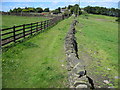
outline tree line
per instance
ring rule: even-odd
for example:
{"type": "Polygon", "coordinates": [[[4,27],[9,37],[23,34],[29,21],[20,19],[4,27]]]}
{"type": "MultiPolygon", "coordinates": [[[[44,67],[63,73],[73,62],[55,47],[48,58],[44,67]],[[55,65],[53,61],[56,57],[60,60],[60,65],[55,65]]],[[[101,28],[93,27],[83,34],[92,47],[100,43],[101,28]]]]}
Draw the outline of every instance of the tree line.
{"type": "MultiPolygon", "coordinates": [[[[51,9],[47,8],[44,9],[40,7],[34,8],[35,7],[30,7],[20,8],[20,7],[12,9],[9,10],[10,13],[14,13],[27,12],[33,12],[37,13],[48,12],[53,12],[51,13],[56,14],[63,13],[61,11],[62,9],[66,9],[64,12],[65,15],[68,14],[66,15],[71,14],[75,14],[76,16],[82,14],[80,6],[77,4],[73,5],[69,5],[66,7],[67,6],[60,8],[62,7],[58,7],[58,8],[54,10],[49,10],[51,9]]],[[[120,13],[120,10],[119,9],[111,8],[101,7],[95,6],[97,7],[88,6],[84,8],[83,7],[84,11],[86,11],[88,13],[97,14],[111,16],[119,17],[120,13]]]]}
{"type": "Polygon", "coordinates": [[[97,7],[88,6],[84,8],[84,11],[88,12],[86,13],[97,14],[110,16],[119,17],[120,10],[119,9],[111,8],[101,7],[95,6],[97,7]]]}
{"type": "Polygon", "coordinates": [[[57,9],[49,11],[51,10],[48,8],[42,9],[44,8],[39,7],[35,8],[31,7],[20,8],[20,7],[12,9],[9,10],[10,13],[15,13],[28,12],[34,12],[38,13],[47,12],[51,12],[55,14],[63,13],[60,11],[64,9],[65,9],[64,14],[77,14],[75,15],[79,14],[80,15],[82,13],[80,8],[78,4],[74,4],[76,5],[68,5],[68,7],[65,7],[67,6],[60,8],[62,7],[58,7],[57,9]]]}
{"type": "Polygon", "coordinates": [[[15,8],[11,10],[11,8],[9,12],[14,13],[27,12],[36,12],[36,13],[49,12],[50,11],[49,8],[46,8],[44,9],[40,7],[35,8],[31,7],[27,7],[23,8],[17,7],[19,8],[15,8]]]}

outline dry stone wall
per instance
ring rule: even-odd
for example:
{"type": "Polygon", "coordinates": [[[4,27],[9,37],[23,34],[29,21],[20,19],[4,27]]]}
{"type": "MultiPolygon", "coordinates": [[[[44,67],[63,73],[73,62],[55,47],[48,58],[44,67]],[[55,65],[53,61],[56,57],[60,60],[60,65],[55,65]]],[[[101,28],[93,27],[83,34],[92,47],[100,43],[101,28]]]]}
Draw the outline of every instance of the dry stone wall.
{"type": "Polygon", "coordinates": [[[83,89],[81,88],[91,89],[89,88],[94,89],[94,84],[92,79],[87,75],[87,71],[85,70],[85,66],[83,62],[81,61],[83,60],[80,60],[77,52],[78,52],[77,44],[75,35],[76,31],[75,26],[78,22],[77,20],[74,20],[70,26],[70,29],[65,38],[65,50],[67,58],[66,60],[67,60],[68,77],[69,85],[70,88],[79,88],[83,89]]]}

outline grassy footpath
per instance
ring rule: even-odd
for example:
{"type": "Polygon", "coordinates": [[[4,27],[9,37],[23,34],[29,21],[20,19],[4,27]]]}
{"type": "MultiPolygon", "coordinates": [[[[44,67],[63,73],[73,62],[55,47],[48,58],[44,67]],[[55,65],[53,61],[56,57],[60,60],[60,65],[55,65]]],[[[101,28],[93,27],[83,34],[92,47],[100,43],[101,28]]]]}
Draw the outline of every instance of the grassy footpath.
{"type": "Polygon", "coordinates": [[[60,22],[55,26],[53,28],[49,29],[42,33],[24,42],[19,44],[14,47],[10,48],[6,51],[3,51],[3,56],[2,54],[3,60],[2,58],[3,76],[3,88],[51,88],[58,87],[56,88],[63,87],[67,87],[67,77],[66,66],[64,48],[64,39],[69,28],[72,20],[71,19],[73,18],[69,18],[60,22]]]}
{"type": "Polygon", "coordinates": [[[81,58],[86,61],[85,62],[87,66],[86,68],[89,70],[89,76],[90,74],[92,78],[95,79],[95,83],[100,87],[105,87],[107,83],[104,83],[104,80],[108,80],[109,82],[107,85],[108,86],[113,87],[117,87],[118,68],[117,70],[118,66],[118,23],[114,21],[117,19],[114,17],[105,16],[99,15],[95,15],[89,14],[91,15],[83,15],[78,17],[78,21],[80,22],[76,27],[77,31],[76,35],[79,48],[79,54],[80,58],[81,58]]]}
{"type": "Polygon", "coordinates": [[[0,28],[6,28],[13,27],[15,24],[15,26],[19,25],[32,23],[37,22],[43,21],[48,19],[47,18],[41,17],[33,17],[19,16],[14,16],[6,15],[2,15],[2,26],[0,26],[0,28]]]}

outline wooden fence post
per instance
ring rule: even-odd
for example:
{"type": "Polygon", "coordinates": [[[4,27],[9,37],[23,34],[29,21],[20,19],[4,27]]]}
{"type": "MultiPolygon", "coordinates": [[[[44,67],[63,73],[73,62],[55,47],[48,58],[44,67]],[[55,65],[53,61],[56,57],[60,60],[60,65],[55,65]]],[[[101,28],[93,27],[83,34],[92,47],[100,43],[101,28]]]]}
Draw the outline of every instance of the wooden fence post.
{"type": "Polygon", "coordinates": [[[46,27],[46,21],[44,21],[44,31],[46,27]]]}
{"type": "Polygon", "coordinates": [[[23,36],[25,39],[25,24],[23,24],[23,36]]]}
{"type": "Polygon", "coordinates": [[[32,22],[31,24],[31,36],[32,34],[32,22]]]}
{"type": "Polygon", "coordinates": [[[48,22],[48,27],[50,27],[50,19],[48,22]]]}
{"type": "Polygon", "coordinates": [[[42,32],[43,26],[42,28],[43,23],[42,25],[43,21],[41,21],[41,28],[40,26],[42,32]]]}
{"type": "Polygon", "coordinates": [[[54,24],[52,24],[53,20],[52,18],[50,22],[52,27],[52,25],[54,24]]]}
{"type": "Polygon", "coordinates": [[[51,18],[49,21],[49,26],[51,26],[51,18]]]}
{"type": "Polygon", "coordinates": [[[15,33],[15,26],[13,26],[13,34],[14,42],[16,42],[15,33]]]}
{"type": "Polygon", "coordinates": [[[36,27],[36,32],[38,32],[38,22],[35,24],[37,24],[36,27]]]}
{"type": "Polygon", "coordinates": [[[48,19],[47,21],[46,28],[48,28],[48,19]]]}
{"type": "Polygon", "coordinates": [[[39,21],[38,24],[38,31],[40,31],[40,26],[41,26],[39,21]]]}

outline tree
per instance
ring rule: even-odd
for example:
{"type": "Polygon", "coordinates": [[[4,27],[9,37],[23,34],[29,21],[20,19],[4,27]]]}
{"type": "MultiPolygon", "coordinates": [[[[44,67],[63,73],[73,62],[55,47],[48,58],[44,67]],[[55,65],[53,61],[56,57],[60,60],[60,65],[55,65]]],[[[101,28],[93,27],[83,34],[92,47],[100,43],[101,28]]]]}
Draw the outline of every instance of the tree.
{"type": "Polygon", "coordinates": [[[14,11],[10,9],[9,12],[12,13],[14,11]]]}
{"type": "Polygon", "coordinates": [[[68,9],[70,9],[74,6],[70,5],[69,4],[68,9]]]}
{"type": "Polygon", "coordinates": [[[22,12],[29,12],[29,10],[27,9],[23,9],[22,12]]]}
{"type": "Polygon", "coordinates": [[[81,14],[82,13],[80,8],[78,4],[75,4],[73,7],[73,11],[76,16],[81,14]]]}
{"type": "Polygon", "coordinates": [[[88,13],[97,14],[98,14],[110,16],[114,16],[118,17],[119,16],[118,12],[120,12],[120,10],[118,9],[113,8],[99,7],[94,7],[88,6],[83,9],[88,13]]]}
{"type": "Polygon", "coordinates": [[[61,9],[66,9],[67,7],[66,6],[61,9]]]}
{"type": "Polygon", "coordinates": [[[45,8],[44,11],[45,12],[49,12],[49,8],[45,8]]]}
{"type": "Polygon", "coordinates": [[[58,12],[61,13],[61,9],[62,8],[58,7],[58,12]]]}
{"type": "Polygon", "coordinates": [[[22,10],[19,6],[17,9],[17,12],[21,12],[22,10]]]}
{"type": "Polygon", "coordinates": [[[36,12],[41,13],[43,12],[43,9],[41,7],[37,7],[39,8],[36,8],[36,12]]]}
{"type": "Polygon", "coordinates": [[[28,12],[35,12],[35,9],[31,7],[29,7],[26,9],[30,11],[28,12]]]}
{"type": "Polygon", "coordinates": [[[13,10],[14,13],[17,13],[17,9],[15,7],[13,10]]]}
{"type": "Polygon", "coordinates": [[[70,9],[71,14],[75,13],[74,12],[74,8],[72,6],[70,9]]]}
{"type": "Polygon", "coordinates": [[[64,13],[65,17],[66,16],[70,15],[70,11],[66,10],[64,13]]]}
{"type": "Polygon", "coordinates": [[[73,6],[74,7],[75,6],[69,5],[68,8],[70,10],[70,14],[73,14],[74,10],[73,6]]]}

